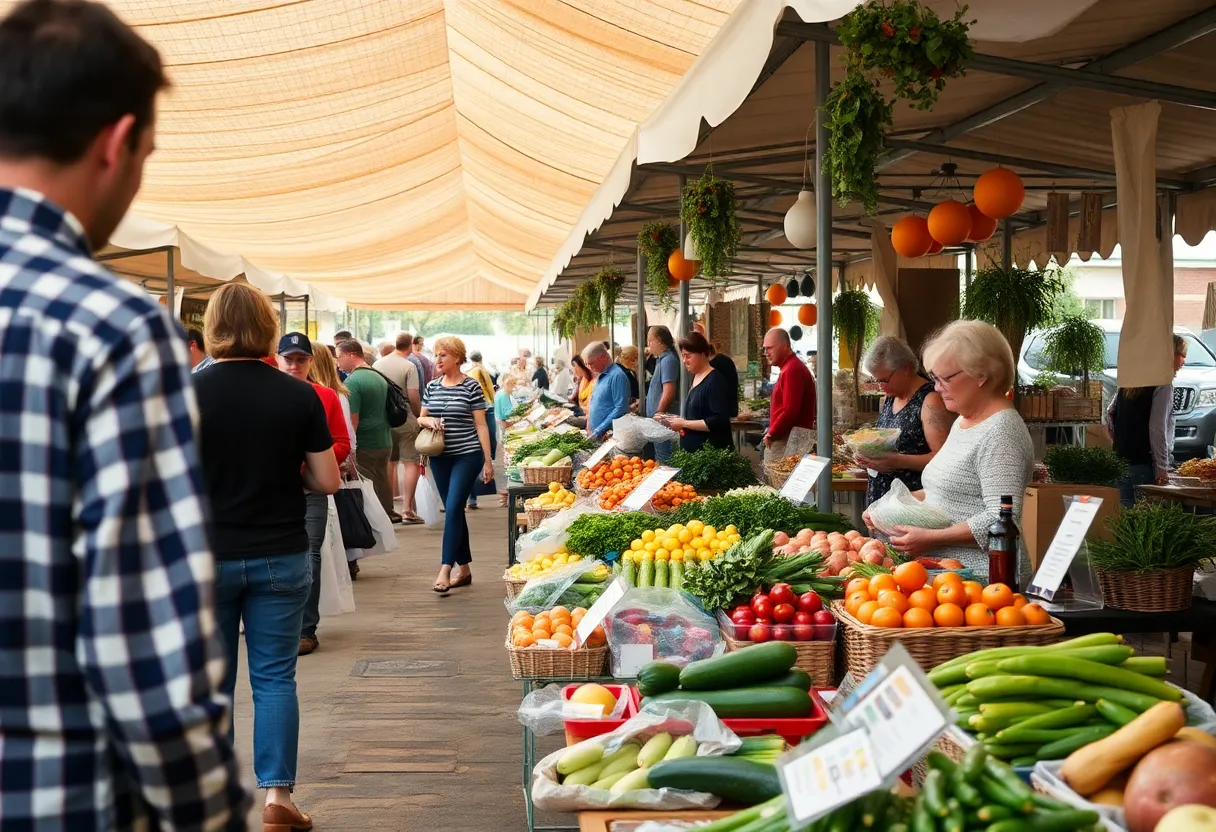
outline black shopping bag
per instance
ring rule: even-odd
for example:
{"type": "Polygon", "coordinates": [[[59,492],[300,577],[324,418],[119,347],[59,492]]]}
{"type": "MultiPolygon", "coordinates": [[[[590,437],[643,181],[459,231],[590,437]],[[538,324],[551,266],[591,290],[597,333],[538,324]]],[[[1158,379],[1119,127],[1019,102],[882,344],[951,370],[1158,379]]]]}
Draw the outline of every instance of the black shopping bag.
{"type": "Polygon", "coordinates": [[[356,482],[354,487],[342,487],[334,495],[335,503],[344,546],[349,549],[367,549],[376,545],[376,539],[372,528],[365,514],[363,500],[363,493],[356,482]]]}

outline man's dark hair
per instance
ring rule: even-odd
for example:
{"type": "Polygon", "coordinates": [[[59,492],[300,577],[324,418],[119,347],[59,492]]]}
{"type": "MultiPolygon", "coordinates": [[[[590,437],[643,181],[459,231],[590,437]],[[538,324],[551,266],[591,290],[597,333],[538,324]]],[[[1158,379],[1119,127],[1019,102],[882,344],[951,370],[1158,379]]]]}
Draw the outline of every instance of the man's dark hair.
{"type": "Polygon", "coordinates": [[[422,335],[418,335],[414,337],[412,344],[418,346],[424,346],[424,339],[422,335]]]}
{"type": "Polygon", "coordinates": [[[353,338],[353,334],[349,331],[345,330],[341,330],[336,333],[334,337],[335,343],[339,343],[346,340],[350,340],[353,338]]]}
{"type": "Polygon", "coordinates": [[[200,351],[205,352],[205,347],[204,336],[201,330],[192,327],[186,330],[186,336],[187,344],[194,343],[200,351]]]}
{"type": "Polygon", "coordinates": [[[396,336],[395,343],[395,349],[399,351],[406,352],[410,351],[413,341],[412,336],[408,333],[400,333],[396,336]]]}
{"type": "Polygon", "coordinates": [[[477,363],[482,361],[483,359],[482,353],[479,351],[474,351],[468,357],[471,362],[477,363]]]}
{"type": "Polygon", "coordinates": [[[136,118],[130,139],[132,149],[154,117],[156,94],[169,85],[158,52],[103,4],[87,0],[25,0],[0,22],[0,156],[15,158],[41,157],[63,165],[78,161],[101,131],[129,113],[136,118]]]}
{"type": "Polygon", "coordinates": [[[337,352],[342,353],[356,355],[364,358],[364,348],[357,340],[350,339],[340,341],[337,345],[337,352]]]}
{"type": "Polygon", "coordinates": [[[657,325],[652,327],[656,337],[664,346],[669,351],[675,351],[676,345],[672,334],[669,328],[663,325],[657,325]]]}

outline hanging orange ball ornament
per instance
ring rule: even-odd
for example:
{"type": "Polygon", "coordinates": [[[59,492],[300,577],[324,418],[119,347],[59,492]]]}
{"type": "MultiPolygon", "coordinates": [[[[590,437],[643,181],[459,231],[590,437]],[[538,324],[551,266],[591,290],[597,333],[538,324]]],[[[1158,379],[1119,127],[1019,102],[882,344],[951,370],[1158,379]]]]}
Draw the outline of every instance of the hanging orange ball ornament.
{"type": "Polygon", "coordinates": [[[799,307],[797,315],[799,322],[805,326],[814,326],[817,321],[817,306],[813,304],[805,304],[799,307]]]}
{"type": "Polygon", "coordinates": [[[947,200],[935,206],[930,212],[928,218],[928,225],[931,237],[945,246],[958,245],[966,240],[971,230],[971,220],[969,211],[965,205],[954,200],[947,200]]]}
{"type": "Polygon", "coordinates": [[[691,280],[695,277],[699,264],[697,261],[692,261],[685,258],[683,252],[677,248],[670,255],[667,263],[667,267],[670,274],[678,280],[683,281],[687,281],[691,280]]]}
{"type": "Polygon", "coordinates": [[[926,256],[931,256],[940,253],[944,249],[944,245],[940,242],[936,240],[933,240],[932,244],[926,256]]]}
{"type": "Polygon", "coordinates": [[[768,323],[769,327],[779,327],[782,321],[782,316],[781,312],[775,309],[769,311],[768,323]]]}
{"type": "Polygon", "coordinates": [[[779,283],[774,283],[767,289],[766,298],[770,305],[777,306],[783,305],[786,301],[788,297],[785,288],[779,283]]]}
{"type": "Polygon", "coordinates": [[[972,202],[968,207],[972,222],[971,231],[967,239],[972,242],[984,242],[991,238],[997,228],[998,220],[991,218],[984,213],[972,202]]]}
{"type": "Polygon", "coordinates": [[[979,211],[995,220],[1001,220],[1013,215],[1021,208],[1025,197],[1025,189],[1021,176],[1007,168],[999,167],[988,171],[978,178],[974,187],[974,201],[979,211]]]}
{"type": "Polygon", "coordinates": [[[902,218],[894,224],[891,233],[891,242],[897,253],[907,258],[915,258],[924,256],[928,252],[933,240],[929,230],[928,222],[925,218],[913,215],[902,218]]]}

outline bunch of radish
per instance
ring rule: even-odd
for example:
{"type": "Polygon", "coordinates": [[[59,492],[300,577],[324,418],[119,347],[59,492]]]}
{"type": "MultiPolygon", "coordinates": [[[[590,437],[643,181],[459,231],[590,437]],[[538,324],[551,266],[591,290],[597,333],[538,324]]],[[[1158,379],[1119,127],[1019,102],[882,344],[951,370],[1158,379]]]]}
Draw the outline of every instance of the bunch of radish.
{"type": "Polygon", "coordinates": [[[891,568],[895,565],[883,541],[865,537],[856,531],[827,533],[804,528],[794,536],[778,532],[774,538],[774,552],[780,555],[794,555],[806,552],[819,552],[825,559],[825,567],[822,574],[830,576],[842,575],[854,563],[865,562],[891,568]]]}

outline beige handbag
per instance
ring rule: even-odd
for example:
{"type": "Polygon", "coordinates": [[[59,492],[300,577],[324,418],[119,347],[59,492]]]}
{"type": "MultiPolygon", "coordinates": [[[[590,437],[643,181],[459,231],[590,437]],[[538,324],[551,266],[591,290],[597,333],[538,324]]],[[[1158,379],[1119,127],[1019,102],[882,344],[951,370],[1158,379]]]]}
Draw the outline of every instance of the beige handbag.
{"type": "Polygon", "coordinates": [[[443,431],[429,428],[422,428],[415,440],[415,451],[422,456],[434,457],[442,454],[444,450],[444,440],[443,431]]]}

